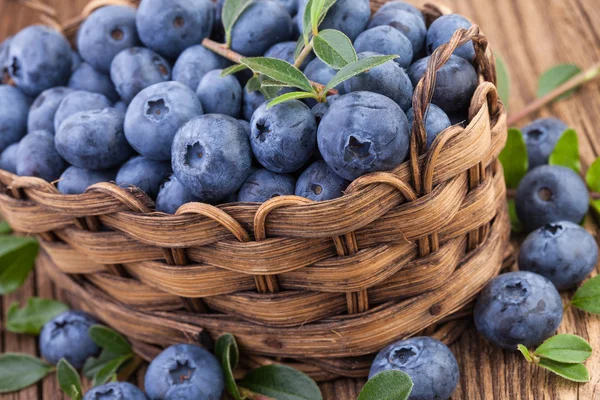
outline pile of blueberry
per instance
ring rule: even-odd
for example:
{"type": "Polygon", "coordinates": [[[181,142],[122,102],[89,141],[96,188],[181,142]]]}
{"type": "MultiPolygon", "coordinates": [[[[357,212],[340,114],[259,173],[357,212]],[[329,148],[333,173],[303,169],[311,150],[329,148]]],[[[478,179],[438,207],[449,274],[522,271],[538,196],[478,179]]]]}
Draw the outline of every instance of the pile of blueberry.
{"type": "MultiPolygon", "coordinates": [[[[93,183],[113,181],[124,187],[137,186],[156,201],[156,210],[172,214],[184,203],[195,201],[217,204],[232,202],[263,202],[278,195],[299,195],[319,202],[341,197],[350,181],[370,172],[391,170],[403,162],[408,156],[410,129],[414,116],[411,107],[414,87],[424,73],[431,53],[458,29],[472,26],[465,18],[454,14],[440,17],[427,29],[423,13],[403,1],[390,1],[372,16],[370,0],[338,0],[328,12],[320,28],[340,30],[352,40],[360,59],[376,54],[398,54],[397,58],[343,82],[325,102],[291,100],[269,108],[261,91],[248,92],[245,86],[251,75],[246,71],[224,77],[219,76],[232,63],[201,45],[203,38],[222,40],[224,33],[221,11],[225,0],[142,0],[137,10],[122,6],[106,6],[95,11],[83,22],[76,37],[77,53],[59,32],[44,26],[30,26],[2,43],[0,61],[5,79],[15,85],[0,85],[0,168],[24,176],[38,176],[50,182],[57,181],[58,190],[65,194],[81,194],[93,183]]],[[[308,0],[255,0],[241,15],[232,29],[231,49],[245,56],[267,56],[294,63],[294,54],[308,0]]],[[[449,125],[466,120],[469,103],[478,82],[471,42],[458,48],[438,74],[435,92],[425,118],[428,144],[449,125]]],[[[311,53],[300,67],[310,80],[325,85],[337,72],[311,53]]]]}

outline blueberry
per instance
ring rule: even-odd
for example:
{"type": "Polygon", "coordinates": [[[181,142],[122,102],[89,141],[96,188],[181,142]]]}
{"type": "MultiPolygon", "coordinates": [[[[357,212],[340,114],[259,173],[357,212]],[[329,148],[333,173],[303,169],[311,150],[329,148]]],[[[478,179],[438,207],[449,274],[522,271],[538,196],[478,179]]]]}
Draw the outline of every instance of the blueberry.
{"type": "Polygon", "coordinates": [[[491,281],[480,294],[475,306],[474,317],[476,327],[480,334],[496,346],[509,350],[517,351],[517,345],[522,344],[528,347],[533,347],[538,345],[553,334],[561,323],[563,315],[563,307],[561,297],[552,282],[540,275],[526,271],[519,271],[502,274],[491,281]]]}
{"type": "Polygon", "coordinates": [[[93,170],[70,166],[61,175],[57,185],[60,192],[64,194],[69,194],[73,195],[77,194],[81,194],[85,192],[87,188],[97,183],[114,181],[116,176],[117,169],[93,170]]]}
{"type": "Polygon", "coordinates": [[[564,122],[556,118],[543,118],[537,120],[522,128],[523,137],[526,143],[530,170],[541,165],[547,164],[550,155],[553,151],[562,134],[569,128],[564,122]]]}
{"type": "Polygon", "coordinates": [[[331,105],[341,96],[337,95],[331,95],[333,96],[328,96],[325,102],[314,105],[311,110],[313,114],[318,125],[319,125],[323,117],[328,110],[331,105]]]}
{"type": "Polygon", "coordinates": [[[126,140],[123,130],[123,117],[121,113],[111,108],[79,112],[67,118],[56,133],[55,142],[57,150],[61,156],[71,164],[81,168],[97,170],[117,167],[131,156],[132,150],[126,140]]]}
{"type": "Polygon", "coordinates": [[[321,121],[318,130],[318,147],[325,161],[338,175],[350,181],[370,172],[391,170],[403,162],[408,153],[409,145],[409,129],[406,116],[400,107],[392,100],[382,95],[369,92],[354,92],[342,96],[333,103],[321,121]]]}
{"type": "Polygon", "coordinates": [[[334,199],[342,196],[344,191],[350,183],[336,174],[335,172],[328,167],[325,161],[321,160],[311,164],[299,177],[295,189],[295,195],[308,198],[315,201],[322,201],[334,199]]]}
{"type": "MultiPolygon", "coordinates": [[[[461,28],[468,29],[473,25],[469,20],[462,16],[457,14],[446,14],[436,19],[429,28],[426,38],[426,44],[427,54],[432,54],[434,50],[443,44],[449,42],[454,33],[461,28]]],[[[471,62],[475,57],[475,50],[472,42],[469,42],[457,48],[453,53],[454,54],[471,62]]]]}
{"type": "Polygon", "coordinates": [[[468,110],[460,110],[462,111],[455,112],[448,114],[447,115],[451,123],[451,125],[459,124],[463,126],[466,126],[468,121],[468,110]]]}
{"type": "Polygon", "coordinates": [[[43,91],[52,87],[65,85],[69,78],[72,67],[72,58],[70,45],[64,37],[57,31],[48,27],[36,25],[27,27],[14,36],[9,47],[8,64],[8,73],[19,89],[29,96],[37,96],[43,91]]]}
{"type": "Polygon", "coordinates": [[[194,92],[182,83],[170,81],[153,85],[143,90],[133,99],[128,108],[125,117],[124,130],[128,141],[138,153],[146,157],[157,160],[171,160],[171,146],[175,135],[180,127],[193,118],[202,114],[202,105],[194,92]]]}
{"type": "MultiPolygon", "coordinates": [[[[371,15],[370,0],[338,0],[328,11],[324,20],[319,26],[319,30],[330,29],[339,30],[348,36],[353,42],[359,34],[364,31],[369,21],[371,15]]],[[[298,14],[303,16],[305,11],[308,0],[299,0],[298,14]]],[[[303,19],[299,17],[298,22],[300,31],[302,32],[302,24],[303,19]]]]}
{"type": "Polygon", "coordinates": [[[18,150],[19,142],[10,145],[0,153],[0,169],[16,174],[17,148],[18,150]]]}
{"type": "Polygon", "coordinates": [[[85,111],[96,110],[111,107],[112,103],[107,97],[101,94],[84,91],[74,91],[67,94],[60,103],[54,115],[54,131],[57,132],[64,121],[70,116],[79,112],[85,111]]]}
{"type": "Polygon", "coordinates": [[[360,34],[354,42],[354,46],[357,52],[364,52],[371,51],[386,55],[396,54],[400,56],[394,60],[403,68],[408,68],[413,58],[413,51],[411,42],[399,30],[387,25],[382,25],[367,30],[360,34]]]}
{"type": "Polygon", "coordinates": [[[63,99],[69,94],[73,92],[72,89],[65,87],[55,87],[44,91],[37,97],[31,106],[28,116],[28,131],[43,130],[49,131],[53,134],[55,133],[54,124],[55,115],[58,108],[63,99]]]}
{"type": "MultiPolygon", "coordinates": [[[[320,59],[316,58],[308,64],[304,70],[305,75],[312,81],[318,83],[325,85],[336,75],[338,71],[330,67],[320,59]]],[[[343,93],[343,83],[335,87],[338,92],[343,93]]]]}
{"type": "MultiPolygon", "coordinates": [[[[393,61],[389,61],[349,79],[344,82],[344,89],[346,93],[358,91],[367,91],[381,94],[395,101],[401,107],[403,111],[407,111],[412,105],[413,86],[409,77],[403,68],[393,61]]],[[[368,52],[358,53],[358,59],[364,59],[373,56],[381,55],[378,53],[368,52]]]]}
{"type": "Polygon", "coordinates": [[[222,69],[217,69],[206,73],[202,79],[196,91],[196,94],[200,100],[203,109],[205,113],[225,114],[236,118],[239,116],[242,106],[242,88],[239,82],[232,74],[225,77],[220,77],[222,69]]]}
{"type": "Polygon", "coordinates": [[[73,73],[69,81],[68,86],[73,89],[102,94],[113,102],[117,102],[120,98],[109,76],[93,68],[90,64],[83,62],[79,66],[73,73]]]}
{"type": "MultiPolygon", "coordinates": [[[[295,61],[294,55],[296,50],[297,44],[294,40],[285,42],[278,43],[272,46],[265,52],[264,57],[276,58],[282,60],[286,61],[293,65],[295,61]]],[[[314,59],[312,52],[303,62],[299,69],[304,70],[307,65],[310,61],[314,59]]]]}
{"type": "Polygon", "coordinates": [[[81,57],[95,69],[105,74],[110,72],[111,63],[115,56],[122,51],[140,44],[136,26],[136,13],[135,9],[125,6],[106,6],[98,9],[91,14],[82,24],[78,32],[77,39],[77,44],[81,57]]]}
{"type": "Polygon", "coordinates": [[[287,41],[292,39],[292,18],[283,6],[279,3],[275,1],[258,1],[252,3],[241,15],[235,24],[232,31],[232,35],[231,50],[247,56],[261,56],[272,46],[277,43],[287,41]]]}
{"type": "Polygon", "coordinates": [[[409,400],[445,400],[450,398],[457,386],[460,374],[458,363],[449,348],[441,342],[431,337],[414,337],[409,339],[400,341],[387,346],[378,353],[372,364],[369,374],[369,380],[382,371],[395,370],[402,371],[409,375],[414,384],[409,400]]]}
{"type": "MultiPolygon", "coordinates": [[[[443,67],[437,71],[435,88],[432,100],[433,103],[449,114],[468,109],[472,97],[478,85],[478,80],[477,73],[471,63],[464,59],[455,55],[451,55],[449,59],[443,67]]],[[[409,76],[415,88],[426,71],[430,57],[426,57],[417,61],[410,66],[408,70],[409,76]]]]}
{"type": "Polygon", "coordinates": [[[411,13],[420,18],[425,22],[425,18],[422,12],[416,7],[403,1],[391,1],[382,5],[376,13],[377,14],[388,11],[388,10],[393,9],[404,11],[411,13]]]}
{"type": "Polygon", "coordinates": [[[295,16],[297,14],[298,8],[298,4],[299,0],[276,0],[280,3],[280,5],[281,3],[291,16],[295,16]]]}
{"type": "Polygon", "coordinates": [[[71,73],[72,73],[80,66],[83,61],[81,57],[77,51],[76,50],[72,50],[71,53],[72,62],[71,73]]]}
{"type": "Polygon", "coordinates": [[[249,92],[246,88],[243,91],[242,116],[245,120],[250,121],[254,113],[262,103],[263,104],[266,100],[264,96],[260,91],[255,91],[249,92]]]}
{"type": "Polygon", "coordinates": [[[240,189],[238,196],[237,201],[242,202],[257,202],[262,203],[274,197],[289,195],[293,195],[296,181],[292,175],[275,173],[266,169],[259,169],[250,174],[240,189]]]}
{"type": "Polygon", "coordinates": [[[136,186],[143,191],[150,197],[154,199],[158,195],[159,189],[163,183],[172,173],[170,162],[166,161],[157,161],[141,156],[137,156],[126,162],[119,170],[116,177],[116,183],[122,187],[136,186]]]}
{"type": "Polygon", "coordinates": [[[230,61],[220,56],[201,45],[196,45],[188,48],[179,56],[173,68],[173,80],[183,83],[195,91],[204,75],[208,72],[217,69],[223,69],[231,65],[230,61]]]}
{"type": "MultiPolygon", "coordinates": [[[[451,126],[451,121],[441,108],[440,108],[434,104],[430,104],[427,109],[424,119],[425,121],[425,128],[427,135],[427,149],[429,149],[437,135],[450,126],[451,126]]],[[[411,130],[414,122],[414,113],[413,108],[410,108],[407,113],[408,124],[411,130]]]]}
{"type": "Polygon", "coordinates": [[[244,129],[244,130],[248,136],[249,137],[250,137],[251,131],[250,127],[250,123],[248,121],[240,119],[238,119],[238,121],[242,126],[244,129]]]}
{"type": "Polygon", "coordinates": [[[147,400],[146,395],[137,387],[127,382],[110,382],[93,388],[84,395],[83,400],[147,400]]]}
{"type": "Polygon", "coordinates": [[[214,20],[214,6],[210,0],[142,0],[138,8],[136,22],[139,36],[142,42],[149,48],[168,58],[175,59],[188,47],[201,43],[203,39],[208,37],[212,31],[214,20]]]}
{"type": "Polygon", "coordinates": [[[254,113],[250,122],[251,130],[250,140],[255,157],[264,167],[274,172],[283,173],[290,173],[298,170],[309,160],[316,147],[316,121],[309,107],[297,100],[291,100],[268,108],[267,103],[263,103],[254,113]]]}
{"type": "Polygon", "coordinates": [[[54,365],[56,365],[60,359],[64,358],[76,369],[82,368],[86,359],[90,357],[96,356],[100,353],[100,349],[92,340],[88,334],[89,328],[93,325],[98,324],[98,321],[91,316],[81,311],[66,311],[51,320],[44,325],[40,334],[39,341],[40,352],[44,359],[54,365]]]}
{"type": "Polygon", "coordinates": [[[16,161],[16,170],[18,175],[23,176],[33,176],[42,178],[49,182],[57,180],[67,166],[65,162],[58,153],[55,147],[53,134],[47,131],[40,130],[31,132],[21,139],[17,150],[16,161]]]}
{"type": "Polygon", "coordinates": [[[0,85],[0,151],[6,149],[9,145],[19,141],[27,132],[27,124],[28,114],[30,107],[30,101],[19,89],[6,85],[0,85]]]}
{"type": "MultiPolygon", "coordinates": [[[[192,385],[197,387],[207,400],[220,400],[224,387],[224,377],[219,361],[210,353],[201,347],[189,344],[179,344],[168,347],[153,360],[148,367],[145,377],[145,391],[150,399],[165,399],[168,392],[174,387],[192,385]]],[[[202,397],[194,397],[194,399],[202,399],[202,397]]]]}
{"type": "Polygon", "coordinates": [[[9,37],[0,43],[0,83],[3,79],[5,74],[8,74],[7,63],[9,55],[9,50],[10,44],[12,40],[12,37],[9,37]]]}
{"type": "Polygon", "coordinates": [[[156,201],[156,210],[162,212],[169,214],[174,214],[181,205],[192,202],[201,202],[201,200],[194,196],[191,191],[181,184],[173,174],[161,185],[156,201]]]}
{"type": "Polygon", "coordinates": [[[181,127],[175,136],[172,147],[172,168],[177,179],[197,197],[205,201],[217,201],[238,190],[249,174],[252,161],[252,155],[248,138],[242,126],[232,117],[216,114],[207,114],[193,119],[181,127]]]}
{"type": "Polygon", "coordinates": [[[528,232],[549,223],[560,221],[569,221],[576,223],[582,221],[588,209],[588,193],[586,185],[577,173],[567,167],[543,165],[528,172],[518,185],[515,199],[517,215],[528,232]]]}
{"type": "Polygon", "coordinates": [[[204,400],[209,399],[202,391],[198,386],[186,382],[186,383],[179,384],[171,387],[167,392],[164,398],[166,400],[204,400]]]}
{"type": "Polygon", "coordinates": [[[412,45],[414,57],[415,56],[419,55],[424,47],[427,30],[423,19],[411,12],[392,8],[385,11],[379,12],[373,16],[368,26],[369,29],[383,25],[388,25],[396,29],[401,33],[408,38],[412,45]]]}
{"type": "Polygon", "coordinates": [[[126,112],[128,108],[128,105],[122,101],[119,101],[113,105],[113,108],[119,112],[125,117],[126,112]]]}
{"type": "Polygon", "coordinates": [[[163,58],[149,49],[138,47],[133,47],[119,53],[112,61],[110,76],[122,100],[128,103],[142,90],[154,84],[170,80],[171,76],[171,70],[168,62],[163,58]]]}

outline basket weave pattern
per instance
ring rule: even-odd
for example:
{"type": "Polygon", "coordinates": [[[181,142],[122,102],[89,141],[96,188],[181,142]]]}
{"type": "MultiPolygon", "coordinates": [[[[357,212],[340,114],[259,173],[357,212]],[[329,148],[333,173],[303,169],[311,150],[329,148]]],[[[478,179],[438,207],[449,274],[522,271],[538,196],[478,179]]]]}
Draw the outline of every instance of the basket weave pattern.
{"type": "MultiPolygon", "coordinates": [[[[451,41],[434,52],[426,74],[415,90],[413,101],[415,115],[409,160],[391,172],[370,174],[354,181],[342,198],[318,203],[295,196],[278,197],[261,204],[238,203],[215,206],[193,203],[182,206],[175,216],[154,212],[151,199],[136,189],[122,189],[110,183],[95,184],[83,195],[61,195],[54,185],[37,178],[21,177],[0,170],[0,211],[15,231],[38,235],[43,251],[38,262],[83,310],[88,310],[130,338],[141,355],[151,358],[160,346],[181,342],[207,343],[225,331],[235,335],[250,367],[271,362],[270,356],[301,369],[321,381],[342,375],[361,378],[367,374],[371,354],[393,341],[424,332],[449,342],[459,335],[464,324],[457,319],[486,283],[499,272],[509,232],[502,169],[497,159],[506,139],[506,115],[495,88],[495,62],[486,40],[477,26],[456,33],[451,41]],[[455,125],[443,131],[427,152],[422,116],[432,97],[436,71],[445,63],[456,47],[473,40],[480,83],[472,99],[467,126],[455,125]]],[[[104,2],[97,1],[85,10],[82,17],[61,26],[68,37],[85,16],[104,2]]],[[[423,9],[429,21],[439,17],[441,10],[428,4],[423,9]]],[[[45,12],[46,22],[53,21],[45,12]]]]}

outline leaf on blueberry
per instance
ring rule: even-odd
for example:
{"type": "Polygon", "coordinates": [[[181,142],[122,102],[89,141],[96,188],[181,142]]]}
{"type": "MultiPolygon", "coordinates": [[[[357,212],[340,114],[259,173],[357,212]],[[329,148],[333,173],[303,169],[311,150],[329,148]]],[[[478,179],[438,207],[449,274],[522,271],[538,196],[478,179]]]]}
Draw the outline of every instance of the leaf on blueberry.
{"type": "Polygon", "coordinates": [[[572,129],[568,129],[562,134],[549,158],[549,164],[567,167],[572,169],[577,173],[579,173],[581,169],[581,165],[579,152],[578,139],[576,131],[572,129]]]}
{"type": "Polygon", "coordinates": [[[590,381],[589,372],[584,364],[571,364],[561,363],[550,359],[542,358],[538,365],[539,365],[545,368],[566,379],[576,382],[580,382],[584,383],[590,381]]]}
{"type": "Polygon", "coordinates": [[[254,71],[267,76],[273,79],[281,82],[292,87],[296,87],[309,92],[314,92],[314,89],[308,79],[300,70],[289,63],[279,59],[264,57],[255,57],[251,58],[242,58],[241,63],[247,66],[254,71]]]}
{"type": "Polygon", "coordinates": [[[243,13],[253,2],[252,0],[226,0],[223,7],[222,14],[222,22],[224,27],[226,38],[226,44],[228,48],[231,43],[231,33],[236,22],[243,13]]]}
{"type": "Polygon", "coordinates": [[[0,393],[6,393],[18,391],[36,383],[45,377],[51,372],[54,371],[54,367],[37,358],[27,354],[13,353],[5,353],[0,355],[0,393]]]}
{"type": "Polygon", "coordinates": [[[247,69],[249,68],[245,65],[241,64],[236,64],[227,68],[222,71],[220,77],[226,77],[226,76],[234,74],[247,69]]]}
{"type": "Polygon", "coordinates": [[[510,76],[507,68],[505,63],[503,59],[500,55],[496,53],[495,55],[496,61],[496,83],[498,94],[502,101],[506,109],[508,110],[509,101],[510,97],[510,76]]]}
{"type": "Polygon", "coordinates": [[[132,354],[132,350],[131,346],[123,336],[117,332],[104,325],[95,324],[89,328],[88,333],[91,339],[100,347],[116,355],[127,355],[132,354]]]}
{"type": "Polygon", "coordinates": [[[64,393],[72,400],[81,400],[83,396],[80,377],[75,369],[68,361],[63,358],[58,362],[57,367],[57,378],[59,385],[64,393]]]}
{"type": "Polygon", "coordinates": [[[359,74],[399,57],[398,55],[383,55],[381,56],[374,56],[365,58],[351,63],[342,68],[338,72],[330,81],[326,86],[324,90],[325,92],[332,89],[341,83],[359,74]]]}
{"type": "Polygon", "coordinates": [[[39,250],[39,245],[35,239],[31,237],[5,236],[0,236],[0,295],[4,295],[12,292],[18,289],[24,282],[27,278],[33,266],[39,250]]]}
{"type": "Polygon", "coordinates": [[[242,400],[233,374],[233,371],[237,366],[239,359],[239,350],[235,339],[233,335],[227,333],[220,336],[217,341],[215,348],[215,355],[222,365],[225,377],[225,385],[228,392],[235,400],[242,400]]]}
{"type": "Polygon", "coordinates": [[[571,334],[561,334],[549,338],[536,349],[535,354],[537,356],[562,363],[567,363],[571,364],[582,363],[588,359],[592,353],[592,347],[586,340],[579,336],[571,334]]]}
{"type": "Polygon", "coordinates": [[[34,297],[28,299],[27,303],[24,307],[19,309],[17,302],[12,303],[7,312],[6,329],[11,332],[38,335],[45,324],[53,318],[69,309],[66,305],[59,301],[34,297]]]}
{"type": "Polygon", "coordinates": [[[588,186],[593,192],[600,193],[600,158],[597,158],[592,164],[589,168],[586,173],[585,179],[588,186]]]}
{"type": "Polygon", "coordinates": [[[353,62],[357,61],[357,55],[350,39],[343,33],[336,30],[328,29],[322,31],[313,39],[314,45],[314,51],[318,58],[331,67],[338,70],[353,62]]]}
{"type": "Polygon", "coordinates": [[[254,77],[250,78],[246,84],[246,91],[249,93],[259,90],[261,87],[261,81],[259,77],[260,76],[252,76],[254,77]]]}
{"type": "Polygon", "coordinates": [[[499,159],[503,167],[505,180],[507,187],[512,188],[516,188],[521,180],[526,174],[529,168],[527,150],[524,138],[522,132],[518,129],[514,128],[510,128],[508,132],[506,145],[500,154],[499,159]]]}
{"type": "Polygon", "coordinates": [[[389,370],[378,373],[367,382],[360,393],[357,400],[404,400],[408,399],[412,391],[413,383],[409,375],[404,372],[395,370],[389,370]]]}
{"type": "Polygon", "coordinates": [[[571,301],[571,305],[584,311],[595,314],[600,314],[600,275],[599,275],[585,282],[576,292],[571,301]]]}
{"type": "Polygon", "coordinates": [[[241,386],[254,392],[280,400],[322,400],[322,395],[316,383],[309,377],[305,374],[297,370],[287,366],[277,364],[264,366],[249,372],[240,383],[241,386]]]}
{"type": "MultiPolygon", "coordinates": [[[[581,72],[581,70],[577,65],[571,64],[561,64],[553,67],[544,72],[539,79],[538,84],[537,96],[542,97],[561,85],[565,83],[570,79],[581,72]]],[[[574,93],[575,89],[572,89],[557,97],[555,100],[561,100],[568,97],[574,93]]]]}
{"type": "Polygon", "coordinates": [[[267,108],[268,109],[276,105],[290,100],[301,99],[311,98],[315,99],[319,98],[314,93],[304,92],[290,92],[292,93],[287,93],[277,97],[272,100],[268,103],[267,108]]]}

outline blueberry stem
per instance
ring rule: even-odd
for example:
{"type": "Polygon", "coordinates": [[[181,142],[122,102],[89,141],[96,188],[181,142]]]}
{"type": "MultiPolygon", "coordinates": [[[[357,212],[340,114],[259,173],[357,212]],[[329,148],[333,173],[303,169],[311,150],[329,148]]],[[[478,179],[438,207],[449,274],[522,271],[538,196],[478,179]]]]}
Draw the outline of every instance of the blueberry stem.
{"type": "Polygon", "coordinates": [[[238,388],[240,394],[243,399],[252,400],[276,400],[272,398],[261,394],[256,393],[248,389],[241,387],[238,388]]]}
{"type": "Polygon", "coordinates": [[[298,56],[293,65],[297,68],[299,68],[311,52],[312,52],[314,44],[313,40],[311,38],[310,42],[306,45],[298,56]]]}

